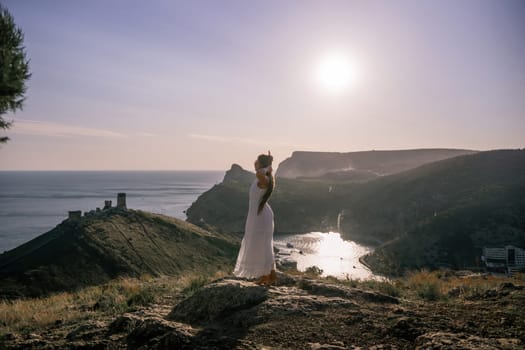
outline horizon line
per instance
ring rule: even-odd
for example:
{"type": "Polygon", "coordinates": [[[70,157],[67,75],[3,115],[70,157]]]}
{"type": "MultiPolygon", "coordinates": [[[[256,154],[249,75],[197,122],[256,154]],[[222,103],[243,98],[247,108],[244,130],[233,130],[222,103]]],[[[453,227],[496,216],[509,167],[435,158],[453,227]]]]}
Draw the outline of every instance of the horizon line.
{"type": "Polygon", "coordinates": [[[105,172],[109,171],[120,172],[132,172],[130,171],[139,172],[159,172],[161,171],[170,172],[174,171],[189,172],[201,171],[204,172],[227,171],[229,169],[0,169],[0,172],[13,172],[17,171],[38,172],[51,172],[55,171],[72,172],[105,172]]]}

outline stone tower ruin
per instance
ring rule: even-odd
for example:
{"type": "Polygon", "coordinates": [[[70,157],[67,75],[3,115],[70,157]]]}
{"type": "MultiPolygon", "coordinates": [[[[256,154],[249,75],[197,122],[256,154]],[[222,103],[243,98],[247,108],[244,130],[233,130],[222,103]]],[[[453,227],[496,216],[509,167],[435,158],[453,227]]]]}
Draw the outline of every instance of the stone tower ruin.
{"type": "Polygon", "coordinates": [[[117,208],[122,209],[127,209],[126,202],[126,193],[118,193],[117,200],[117,208]]]}

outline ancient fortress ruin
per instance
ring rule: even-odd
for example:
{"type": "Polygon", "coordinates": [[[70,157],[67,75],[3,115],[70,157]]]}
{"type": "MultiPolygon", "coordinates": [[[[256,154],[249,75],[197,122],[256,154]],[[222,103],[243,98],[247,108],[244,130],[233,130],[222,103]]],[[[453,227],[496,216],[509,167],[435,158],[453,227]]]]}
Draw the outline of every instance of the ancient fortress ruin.
{"type": "MultiPolygon", "coordinates": [[[[96,210],[92,210],[84,213],[84,216],[88,216],[108,210],[114,208],[123,210],[127,210],[126,199],[126,193],[117,193],[117,203],[116,207],[112,207],[112,200],[104,200],[104,208],[97,207],[96,210]]],[[[82,217],[82,210],[76,210],[74,211],[68,211],[68,219],[74,221],[80,220],[82,217]]]]}

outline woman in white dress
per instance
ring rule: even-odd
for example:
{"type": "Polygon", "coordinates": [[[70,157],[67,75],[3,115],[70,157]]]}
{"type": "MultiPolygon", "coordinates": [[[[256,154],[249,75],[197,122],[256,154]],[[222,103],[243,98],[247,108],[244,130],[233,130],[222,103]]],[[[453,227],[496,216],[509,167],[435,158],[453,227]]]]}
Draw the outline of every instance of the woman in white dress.
{"type": "Polygon", "coordinates": [[[249,278],[258,278],[257,283],[262,284],[270,284],[276,281],[275,265],[273,247],[274,215],[272,210],[267,202],[273,191],[275,184],[271,166],[273,158],[268,151],[268,155],[260,154],[254,164],[256,172],[256,176],[250,188],[249,195],[249,206],[244,235],[239,253],[233,274],[238,277],[249,278]]]}

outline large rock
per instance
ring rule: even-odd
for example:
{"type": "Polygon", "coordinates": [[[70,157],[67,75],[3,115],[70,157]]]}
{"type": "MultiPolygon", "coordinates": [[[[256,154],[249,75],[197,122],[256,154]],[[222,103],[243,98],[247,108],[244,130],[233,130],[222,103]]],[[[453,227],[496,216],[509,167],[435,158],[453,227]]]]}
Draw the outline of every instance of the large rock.
{"type": "Polygon", "coordinates": [[[176,306],[168,316],[168,319],[191,324],[200,324],[212,321],[244,309],[248,309],[263,302],[267,299],[268,288],[263,287],[253,283],[240,280],[234,280],[226,279],[209,285],[199,290],[191,297],[183,301],[176,306]]]}
{"type": "Polygon", "coordinates": [[[157,315],[153,315],[143,316],[129,313],[120,316],[111,323],[108,328],[107,335],[113,335],[121,333],[127,334],[126,341],[128,349],[155,349],[178,348],[191,348],[191,342],[193,338],[199,331],[188,325],[167,320],[157,315]]]}
{"type": "Polygon", "coordinates": [[[325,283],[313,280],[308,280],[301,280],[300,287],[305,290],[307,290],[310,294],[347,298],[345,299],[363,300],[368,302],[381,303],[387,303],[398,304],[399,300],[396,298],[382,293],[362,290],[363,289],[345,287],[343,286],[325,283]]]}
{"type": "Polygon", "coordinates": [[[127,338],[128,349],[165,349],[189,347],[192,341],[192,337],[196,335],[197,331],[189,326],[166,320],[159,317],[152,317],[144,320],[137,325],[129,334],[127,338]]]}

